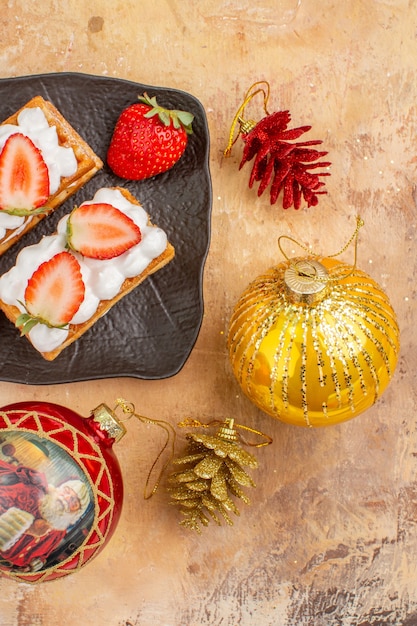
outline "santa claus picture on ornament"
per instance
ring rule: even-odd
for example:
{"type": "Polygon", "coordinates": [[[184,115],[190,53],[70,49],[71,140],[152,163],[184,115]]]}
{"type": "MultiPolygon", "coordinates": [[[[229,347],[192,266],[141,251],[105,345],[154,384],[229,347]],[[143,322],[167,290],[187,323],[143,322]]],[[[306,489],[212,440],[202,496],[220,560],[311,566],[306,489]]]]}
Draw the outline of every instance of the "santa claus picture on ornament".
{"type": "Polygon", "coordinates": [[[94,495],[86,475],[66,451],[54,442],[39,437],[35,432],[12,431],[0,432],[0,567],[10,573],[29,572],[40,572],[63,562],[80,547],[88,535],[94,521],[94,495]]]}

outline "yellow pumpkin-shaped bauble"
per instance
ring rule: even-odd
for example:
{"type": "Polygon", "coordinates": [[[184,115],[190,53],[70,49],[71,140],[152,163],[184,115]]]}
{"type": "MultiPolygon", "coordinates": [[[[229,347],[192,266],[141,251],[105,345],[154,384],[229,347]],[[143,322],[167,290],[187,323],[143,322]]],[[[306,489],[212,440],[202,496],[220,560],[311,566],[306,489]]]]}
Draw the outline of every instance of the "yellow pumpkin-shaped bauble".
{"type": "Polygon", "coordinates": [[[253,403],[266,413],[287,423],[303,426],[325,426],[349,420],[371,407],[387,386],[395,370],[399,351],[399,330],[395,314],[386,295],[377,283],[364,272],[331,257],[309,257],[288,259],[257,278],[248,286],[235,306],[229,325],[228,348],[234,374],[243,391],[253,403]]]}

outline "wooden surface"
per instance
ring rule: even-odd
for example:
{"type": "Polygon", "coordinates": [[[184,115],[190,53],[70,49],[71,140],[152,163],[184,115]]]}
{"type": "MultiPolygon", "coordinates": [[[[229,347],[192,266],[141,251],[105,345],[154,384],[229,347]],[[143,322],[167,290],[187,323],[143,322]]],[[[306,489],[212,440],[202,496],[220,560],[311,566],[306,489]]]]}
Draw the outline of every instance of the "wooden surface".
{"type": "MultiPolygon", "coordinates": [[[[13,0],[2,6],[0,66],[1,77],[68,71],[125,78],[147,84],[183,89],[199,98],[206,110],[211,136],[211,169],[213,188],[212,239],[204,276],[205,315],[201,331],[191,356],[178,376],[162,381],[114,380],[41,387],[0,383],[0,405],[20,400],[38,399],[63,404],[86,416],[99,402],[112,403],[119,395],[131,400],[144,415],[176,423],[188,414],[203,420],[232,416],[271,435],[275,443],[256,452],[260,465],[254,476],[258,486],[232,528],[210,526],[200,538],[177,525],[178,516],[162,491],[147,502],[142,496],[147,473],[162,441],[153,427],[134,423],[117,448],[127,491],[121,521],[108,547],[78,575],[36,587],[4,580],[0,583],[0,623],[4,626],[43,626],[75,624],[98,626],[311,626],[417,625],[417,465],[415,311],[416,232],[417,88],[415,79],[417,4],[414,0],[305,0],[297,1],[155,0],[109,2],[105,0],[25,3],[13,0]],[[313,431],[281,424],[254,408],[241,394],[231,372],[226,351],[227,324],[234,304],[249,280],[281,260],[276,237],[287,233],[325,253],[333,253],[345,243],[353,230],[357,212],[366,220],[360,236],[359,263],[387,292],[398,315],[402,340],[401,356],[393,382],[379,402],[365,414],[345,424],[313,431]],[[285,211],[247,188],[249,168],[238,171],[242,144],[236,144],[231,159],[223,159],[230,123],[244,93],[254,81],[266,79],[271,85],[270,110],[290,109],[294,126],[312,124],[311,139],[322,138],[333,163],[327,189],[317,208],[285,211]]],[[[249,110],[260,116],[259,103],[249,110]]]]}

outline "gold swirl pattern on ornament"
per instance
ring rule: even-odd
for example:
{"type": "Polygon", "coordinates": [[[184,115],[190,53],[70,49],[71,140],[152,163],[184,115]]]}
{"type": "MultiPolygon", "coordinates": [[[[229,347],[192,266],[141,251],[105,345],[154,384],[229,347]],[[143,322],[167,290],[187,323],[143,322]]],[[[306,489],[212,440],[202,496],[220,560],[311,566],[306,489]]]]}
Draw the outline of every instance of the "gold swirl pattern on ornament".
{"type": "MultiPolygon", "coordinates": [[[[326,371],[330,373],[335,399],[339,409],[345,402],[354,415],[356,409],[353,379],[358,380],[361,392],[365,397],[368,393],[364,367],[373,382],[376,401],[380,393],[380,376],[374,364],[373,350],[380,357],[389,379],[393,374],[388,350],[398,353],[399,333],[395,316],[384,293],[379,291],[378,285],[361,270],[354,269],[346,279],[346,266],[342,264],[329,269],[332,279],[330,290],[321,301],[311,306],[290,303],[287,299],[283,279],[285,264],[281,264],[251,283],[241,297],[232,316],[228,343],[232,360],[238,354],[235,375],[250,397],[257,384],[253,380],[258,363],[264,356],[261,350],[265,339],[274,331],[274,352],[271,360],[268,400],[270,413],[278,416],[279,410],[276,397],[282,402],[283,411],[287,412],[291,405],[290,386],[294,386],[294,354],[299,354],[298,377],[300,405],[306,425],[310,425],[308,393],[314,394],[314,389],[309,389],[307,381],[307,354],[313,350],[317,367],[317,383],[320,388],[330,383],[326,371]],[[320,335],[326,339],[326,346],[320,345],[320,335]],[[340,281],[335,280],[339,275],[340,281]]],[[[328,417],[329,409],[327,402],[322,401],[323,416],[328,417]]]]}
{"type": "Polygon", "coordinates": [[[26,411],[22,416],[22,410],[17,409],[6,412],[0,411],[0,416],[6,425],[2,430],[17,430],[37,435],[46,439],[62,449],[78,463],[90,485],[94,500],[94,519],[88,534],[82,544],[66,559],[50,567],[35,573],[15,572],[3,572],[7,577],[29,583],[33,582],[37,583],[49,578],[52,572],[56,578],[79,571],[105,543],[108,532],[111,528],[114,511],[114,490],[111,476],[108,468],[99,446],[93,440],[59,417],[36,411],[26,411]],[[90,461],[101,464],[94,483],[91,478],[87,468],[90,461]],[[41,421],[45,418],[62,424],[57,428],[45,430],[41,421]],[[55,435],[70,433],[73,448],[56,439],[55,435]],[[87,442],[88,446],[95,453],[87,453],[80,451],[80,440],[87,442]],[[107,494],[98,487],[105,473],[106,475],[105,483],[111,492],[107,494]],[[98,515],[99,505],[99,499],[107,503],[100,515],[98,515]],[[37,429],[29,428],[24,423],[34,419],[37,429]],[[69,569],[65,566],[76,557],[78,560],[77,564],[69,569]],[[101,528],[104,518],[108,518],[104,533],[101,528]],[[89,542],[94,533],[98,539],[91,544],[89,542]],[[19,419],[12,421],[9,416],[21,415],[19,419]]]}

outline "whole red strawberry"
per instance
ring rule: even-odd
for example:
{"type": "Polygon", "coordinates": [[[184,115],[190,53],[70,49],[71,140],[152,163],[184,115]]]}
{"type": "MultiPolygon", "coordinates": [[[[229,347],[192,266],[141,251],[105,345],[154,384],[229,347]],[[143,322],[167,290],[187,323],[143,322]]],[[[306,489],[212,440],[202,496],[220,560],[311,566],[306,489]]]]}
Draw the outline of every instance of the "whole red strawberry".
{"type": "Polygon", "coordinates": [[[146,179],[166,171],[173,167],[183,154],[188,142],[188,135],[192,133],[191,127],[194,116],[187,111],[165,109],[159,106],[155,97],[150,98],[146,93],[137,99],[141,102],[128,106],[121,114],[116,124],[107,155],[107,163],[114,173],[121,178],[133,180],[139,180],[146,179]]]}

